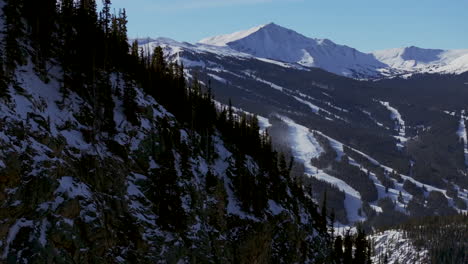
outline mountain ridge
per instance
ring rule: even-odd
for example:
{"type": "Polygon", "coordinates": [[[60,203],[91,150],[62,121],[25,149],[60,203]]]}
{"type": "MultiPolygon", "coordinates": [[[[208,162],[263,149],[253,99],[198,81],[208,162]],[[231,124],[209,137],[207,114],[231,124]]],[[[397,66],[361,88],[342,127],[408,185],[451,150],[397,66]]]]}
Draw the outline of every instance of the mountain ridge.
{"type": "MultiPolygon", "coordinates": [[[[272,22],[241,31],[205,38],[191,45],[195,47],[208,47],[212,51],[219,49],[226,50],[228,49],[255,57],[293,64],[305,67],[313,67],[320,68],[332,73],[357,79],[375,79],[401,77],[406,77],[419,73],[459,74],[468,71],[468,49],[445,50],[441,49],[428,49],[412,46],[366,52],[362,52],[352,47],[335,43],[333,40],[308,37],[291,29],[286,28],[272,22]]],[[[163,42],[169,45],[177,45],[177,41],[159,38],[153,41],[163,42]]],[[[149,44],[150,40],[138,42],[142,44],[149,44]]]]}
{"type": "Polygon", "coordinates": [[[336,44],[330,40],[309,38],[301,34],[273,23],[253,28],[246,31],[202,40],[198,43],[216,46],[226,46],[232,49],[258,57],[293,63],[308,67],[316,67],[321,68],[333,73],[345,76],[352,76],[354,71],[365,73],[368,75],[374,75],[371,69],[385,66],[370,55],[367,55],[351,47],[336,44]]]}

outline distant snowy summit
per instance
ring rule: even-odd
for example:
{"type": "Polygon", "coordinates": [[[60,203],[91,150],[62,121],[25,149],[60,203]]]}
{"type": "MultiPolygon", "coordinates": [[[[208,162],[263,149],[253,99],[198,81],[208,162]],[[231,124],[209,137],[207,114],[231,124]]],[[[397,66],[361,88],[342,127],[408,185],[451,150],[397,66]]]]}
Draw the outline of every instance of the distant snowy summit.
{"type": "Polygon", "coordinates": [[[372,52],[376,59],[387,65],[387,69],[393,69],[401,72],[414,73],[431,73],[454,74],[459,74],[468,71],[468,49],[454,50],[428,49],[424,49],[412,46],[411,47],[390,49],[372,52]]]}
{"type": "MultiPolygon", "coordinates": [[[[406,77],[416,73],[429,73],[458,74],[468,71],[468,50],[449,50],[425,49],[414,47],[401,48],[365,53],[344,45],[337,44],[327,39],[320,39],[310,38],[294,31],[280,26],[273,23],[269,23],[246,30],[224,35],[216,36],[203,39],[194,45],[185,44],[166,39],[158,39],[153,42],[169,46],[188,49],[192,52],[209,52],[232,56],[242,56],[249,55],[253,57],[288,63],[306,67],[316,67],[340,75],[360,79],[371,79],[400,76],[406,77]]],[[[144,41],[139,44],[147,44],[152,41],[144,41]]]]}
{"type": "Polygon", "coordinates": [[[372,54],[366,54],[348,46],[338,45],[327,39],[317,39],[309,38],[294,31],[272,23],[246,30],[226,35],[218,36],[201,40],[199,43],[208,45],[219,46],[227,46],[235,50],[253,55],[257,57],[271,59],[291,63],[296,63],[308,67],[317,67],[337,74],[351,77],[357,74],[370,75],[375,75],[375,69],[385,67],[386,65],[377,60],[372,54]]]}

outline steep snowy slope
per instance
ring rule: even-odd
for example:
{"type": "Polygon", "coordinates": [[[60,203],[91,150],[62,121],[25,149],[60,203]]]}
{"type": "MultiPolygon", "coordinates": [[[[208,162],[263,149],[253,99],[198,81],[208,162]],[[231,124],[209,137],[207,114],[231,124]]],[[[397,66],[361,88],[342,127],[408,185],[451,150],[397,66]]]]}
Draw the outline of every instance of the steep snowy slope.
{"type": "MultiPolygon", "coordinates": [[[[187,87],[182,69],[169,64],[159,57],[150,65],[145,64],[150,58],[128,53],[125,36],[118,40],[107,37],[93,42],[85,48],[81,45],[67,45],[65,39],[89,44],[89,33],[102,30],[102,21],[88,24],[90,28],[83,29],[81,21],[72,17],[65,31],[57,28],[46,48],[55,56],[37,58],[38,48],[25,32],[0,29],[0,148],[0,263],[249,263],[253,262],[308,263],[322,262],[330,253],[326,244],[330,237],[325,226],[316,226],[320,216],[314,203],[291,178],[283,165],[280,173],[276,154],[265,134],[261,135],[255,119],[249,116],[240,121],[217,112],[212,98],[203,92],[197,82],[187,87]],[[123,44],[124,49],[109,51],[111,44],[123,44]],[[13,43],[22,49],[13,59],[13,43]],[[106,59],[94,55],[109,52],[106,59]],[[10,37],[7,47],[3,33],[10,37]],[[147,76],[154,77],[151,82],[143,81],[147,76]]],[[[36,1],[8,1],[8,8],[34,15],[36,1]]],[[[28,21],[15,12],[7,14],[29,27],[28,21]]],[[[82,12],[79,19],[96,19],[97,15],[82,12]]],[[[51,18],[33,18],[34,26],[40,23],[51,18]]],[[[0,28],[4,18],[0,12],[0,28]]],[[[78,10],[70,10],[73,17],[78,10]]],[[[264,119],[262,125],[269,126],[264,119]]],[[[51,13],[56,11],[52,4],[51,13]]]]}
{"type": "Polygon", "coordinates": [[[257,57],[265,58],[292,63],[297,63],[309,67],[318,67],[337,74],[347,76],[356,76],[361,74],[370,76],[375,75],[375,69],[387,66],[377,60],[372,55],[362,53],[355,49],[342,45],[338,45],[327,39],[315,39],[306,37],[292,30],[291,30],[272,23],[265,25],[253,28],[246,31],[237,32],[232,34],[203,39],[199,43],[217,46],[227,46],[235,50],[247,53],[257,57]]]}
{"type": "MultiPolygon", "coordinates": [[[[192,257],[203,263],[212,263],[215,259],[227,263],[235,263],[239,256],[230,254],[231,246],[243,254],[236,246],[254,238],[258,225],[273,226],[280,221],[282,225],[297,226],[304,243],[318,245],[321,239],[313,228],[315,208],[301,203],[294,205],[299,198],[291,196],[295,189],[287,187],[286,179],[280,179],[287,200],[268,199],[265,192],[266,205],[260,214],[249,212],[243,207],[237,176],[232,164],[237,164],[230,145],[224,142],[219,132],[212,136],[214,159],[207,159],[197,148],[200,136],[185,127],[169,112],[141,89],[133,85],[139,125],[133,125],[127,120],[121,96],[124,92],[124,82],[118,74],[112,74],[113,119],[115,123],[115,134],[100,132],[93,134],[97,118],[93,116],[92,107],[87,100],[73,92],[63,93],[60,67],[53,67],[49,73],[50,81],[44,82],[34,71],[30,63],[18,69],[15,78],[19,86],[9,85],[10,99],[0,98],[0,262],[28,263],[33,255],[41,259],[52,259],[56,262],[122,263],[135,262],[153,263],[169,261],[188,263],[192,257]],[[168,164],[162,153],[168,147],[165,136],[169,133],[172,139],[186,147],[183,151],[177,147],[169,151],[173,160],[168,164]],[[182,237],[170,222],[168,226],[163,222],[174,216],[174,209],[179,213],[178,218],[185,226],[182,237]],[[162,196],[154,189],[158,187],[166,189],[162,196]],[[171,206],[162,214],[163,207],[171,206]]],[[[275,231],[275,242],[267,243],[268,256],[278,259],[295,250],[278,238],[288,234],[275,231]]],[[[252,157],[244,159],[246,170],[244,176],[259,173],[260,167],[252,157]]],[[[296,252],[310,263],[323,252],[313,252],[309,247],[309,253],[296,252]]]]}

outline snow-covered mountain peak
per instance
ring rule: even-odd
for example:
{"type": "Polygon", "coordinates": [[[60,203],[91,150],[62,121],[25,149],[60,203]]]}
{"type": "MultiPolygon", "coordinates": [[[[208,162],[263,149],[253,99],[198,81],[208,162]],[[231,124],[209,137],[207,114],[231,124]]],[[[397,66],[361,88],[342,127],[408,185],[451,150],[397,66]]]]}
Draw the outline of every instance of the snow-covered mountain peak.
{"type": "Polygon", "coordinates": [[[274,23],[270,23],[262,25],[261,25],[251,28],[247,30],[240,31],[229,34],[219,35],[220,36],[209,37],[201,40],[197,43],[208,45],[217,46],[227,46],[229,42],[230,43],[246,37],[258,31],[263,28],[268,27],[275,25],[274,23]]]}
{"type": "Polygon", "coordinates": [[[391,49],[372,52],[376,57],[376,58],[390,65],[394,64],[397,60],[400,61],[411,61],[416,64],[423,63],[430,63],[436,61],[440,59],[440,55],[446,51],[438,49],[425,49],[413,46],[409,46],[411,47],[397,48],[391,49]]]}
{"type": "MultiPolygon", "coordinates": [[[[203,44],[215,46],[232,46],[234,43],[248,39],[252,41],[261,42],[296,42],[300,41],[311,40],[310,39],[290,29],[283,27],[271,22],[267,24],[261,25],[251,28],[247,30],[240,31],[229,34],[211,37],[203,39],[198,42],[199,44],[203,44]]],[[[319,40],[315,40],[317,44],[322,44],[328,45],[333,42],[327,39],[319,40]]]]}
{"type": "Polygon", "coordinates": [[[411,60],[417,60],[425,62],[429,62],[438,58],[438,56],[445,50],[437,49],[425,49],[413,46],[411,46],[403,49],[402,57],[405,59],[411,60]]]}
{"type": "Polygon", "coordinates": [[[273,23],[269,23],[248,30],[201,40],[199,43],[216,46],[226,46],[234,50],[257,57],[271,59],[291,63],[296,63],[308,67],[318,67],[334,73],[346,76],[353,76],[361,74],[371,75],[375,74],[374,69],[387,66],[377,60],[370,54],[365,54],[346,46],[336,44],[330,40],[310,38],[292,30],[273,23]]]}
{"type": "Polygon", "coordinates": [[[416,71],[421,72],[457,73],[461,73],[468,70],[468,59],[467,61],[468,50],[453,50],[431,49],[426,49],[413,46],[408,47],[376,51],[372,53],[376,58],[378,60],[386,64],[390,67],[398,70],[410,72],[416,71]]]}

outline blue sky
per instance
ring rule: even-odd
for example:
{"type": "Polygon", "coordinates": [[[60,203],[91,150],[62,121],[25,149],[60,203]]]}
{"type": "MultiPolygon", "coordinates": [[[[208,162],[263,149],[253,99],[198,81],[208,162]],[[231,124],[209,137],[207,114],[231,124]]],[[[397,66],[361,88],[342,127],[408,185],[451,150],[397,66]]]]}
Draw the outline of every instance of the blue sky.
{"type": "Polygon", "coordinates": [[[344,44],[365,51],[402,47],[412,45],[425,48],[457,49],[468,48],[468,0],[341,0],[185,0],[113,0],[113,8],[126,8],[129,18],[129,36],[134,37],[167,37],[180,41],[195,42],[206,37],[233,32],[272,22],[294,30],[309,37],[327,38],[339,44],[344,44]]]}

